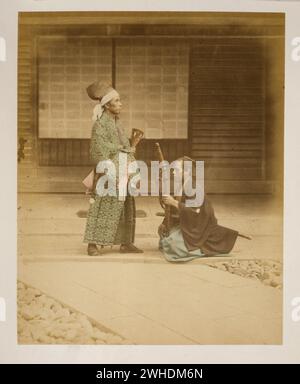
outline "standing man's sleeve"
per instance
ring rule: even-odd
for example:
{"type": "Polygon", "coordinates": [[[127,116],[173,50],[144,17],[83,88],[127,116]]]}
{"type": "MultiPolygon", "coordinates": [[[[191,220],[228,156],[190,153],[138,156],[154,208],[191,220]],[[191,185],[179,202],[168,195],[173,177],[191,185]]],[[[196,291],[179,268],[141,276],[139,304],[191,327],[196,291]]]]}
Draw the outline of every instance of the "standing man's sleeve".
{"type": "Polygon", "coordinates": [[[100,161],[111,159],[118,153],[122,146],[114,144],[110,141],[108,133],[105,128],[99,122],[95,122],[95,123],[92,129],[92,134],[90,148],[90,156],[92,161],[96,164],[100,161]]]}

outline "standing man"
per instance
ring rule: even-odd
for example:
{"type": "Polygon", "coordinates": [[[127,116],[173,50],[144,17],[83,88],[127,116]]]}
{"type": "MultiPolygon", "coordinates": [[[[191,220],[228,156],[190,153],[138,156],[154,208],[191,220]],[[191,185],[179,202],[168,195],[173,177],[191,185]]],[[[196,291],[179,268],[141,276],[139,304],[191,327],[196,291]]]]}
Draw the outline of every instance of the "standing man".
{"type": "MultiPolygon", "coordinates": [[[[142,253],[143,251],[134,246],[135,226],[135,204],[134,197],[127,195],[124,201],[120,201],[117,196],[111,196],[107,195],[103,196],[96,194],[94,199],[92,199],[88,213],[84,239],[84,243],[88,243],[87,253],[91,256],[98,256],[100,252],[96,245],[120,245],[120,253],[142,253]]],[[[102,83],[98,81],[92,84],[87,88],[87,92],[90,98],[99,102],[94,109],[92,134],[90,148],[90,156],[95,165],[101,161],[110,160],[114,163],[118,174],[118,161],[120,152],[126,152],[131,161],[134,161],[134,155],[135,149],[131,147],[129,141],[119,123],[119,116],[122,106],[118,92],[106,83],[102,83]]]]}

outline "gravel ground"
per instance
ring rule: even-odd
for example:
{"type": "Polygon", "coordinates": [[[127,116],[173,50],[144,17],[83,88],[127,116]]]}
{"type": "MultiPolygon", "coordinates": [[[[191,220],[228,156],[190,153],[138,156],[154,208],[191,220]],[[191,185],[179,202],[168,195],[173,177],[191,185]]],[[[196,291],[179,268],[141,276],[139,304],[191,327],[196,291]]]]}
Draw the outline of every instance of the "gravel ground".
{"type": "Polygon", "coordinates": [[[267,285],[278,289],[282,289],[282,263],[276,261],[270,260],[230,260],[228,261],[217,262],[212,262],[208,263],[209,266],[241,276],[247,278],[258,280],[265,285],[267,285]]]}
{"type": "Polygon", "coordinates": [[[47,296],[38,290],[27,286],[23,282],[18,282],[18,340],[19,344],[132,344],[120,336],[108,330],[104,327],[94,324],[83,314],[70,309],[59,302],[47,296]]]}

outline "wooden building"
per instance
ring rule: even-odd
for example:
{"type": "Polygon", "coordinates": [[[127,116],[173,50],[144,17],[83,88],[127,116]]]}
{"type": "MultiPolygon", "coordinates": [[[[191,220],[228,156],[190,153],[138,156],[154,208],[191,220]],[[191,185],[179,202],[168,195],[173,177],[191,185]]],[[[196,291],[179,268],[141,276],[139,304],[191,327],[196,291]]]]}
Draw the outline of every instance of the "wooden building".
{"type": "Polygon", "coordinates": [[[89,149],[93,103],[87,96],[85,88],[92,82],[103,78],[111,81],[121,94],[124,106],[122,116],[123,124],[129,135],[132,128],[142,128],[145,132],[145,138],[139,145],[137,157],[148,162],[154,158],[154,142],[160,142],[166,157],[170,161],[185,154],[205,162],[205,190],[210,193],[281,193],[283,176],[284,76],[284,14],[254,13],[98,12],[19,13],[18,85],[18,135],[20,143],[19,154],[19,191],[54,192],[79,192],[84,190],[80,182],[90,168],[89,149]]]}

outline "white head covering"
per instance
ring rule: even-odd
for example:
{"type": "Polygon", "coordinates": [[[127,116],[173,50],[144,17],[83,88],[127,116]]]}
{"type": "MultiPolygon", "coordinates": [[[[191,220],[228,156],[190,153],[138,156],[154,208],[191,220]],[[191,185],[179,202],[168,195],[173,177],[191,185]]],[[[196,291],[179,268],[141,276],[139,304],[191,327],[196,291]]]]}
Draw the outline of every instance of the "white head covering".
{"type": "Polygon", "coordinates": [[[114,89],[111,91],[103,97],[102,97],[100,101],[94,108],[93,113],[92,120],[95,121],[101,117],[104,111],[104,105],[106,104],[114,98],[119,96],[118,92],[114,89]]]}
{"type": "Polygon", "coordinates": [[[87,92],[89,97],[94,100],[98,100],[99,102],[95,107],[93,111],[93,118],[92,116],[93,121],[95,121],[102,116],[102,114],[104,110],[104,105],[114,98],[119,96],[118,92],[107,82],[96,81],[87,87],[87,92]]]}

